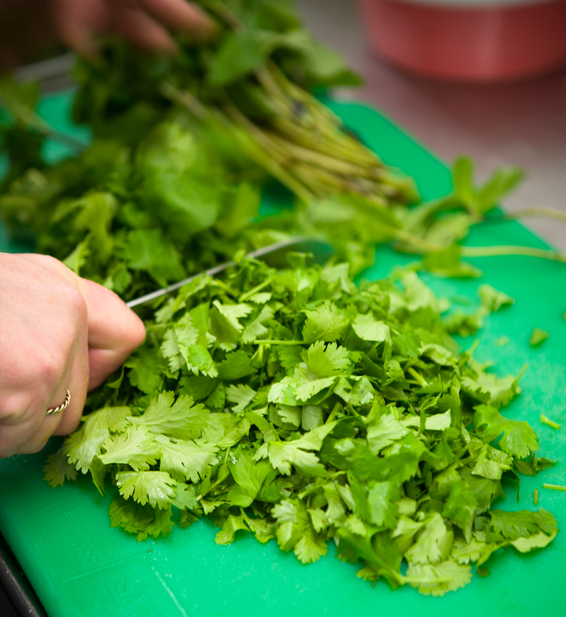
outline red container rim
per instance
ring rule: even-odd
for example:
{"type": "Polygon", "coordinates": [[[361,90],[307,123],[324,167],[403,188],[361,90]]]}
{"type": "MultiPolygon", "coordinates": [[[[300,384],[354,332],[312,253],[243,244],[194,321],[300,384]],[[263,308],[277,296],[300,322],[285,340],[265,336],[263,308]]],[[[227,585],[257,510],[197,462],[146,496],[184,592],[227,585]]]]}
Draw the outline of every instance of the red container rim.
{"type": "Polygon", "coordinates": [[[488,6],[468,6],[471,0],[464,0],[449,5],[443,0],[406,0],[358,0],[372,48],[401,67],[412,72],[437,78],[464,81],[490,82],[520,79],[551,71],[566,63],[566,0],[536,0],[526,3],[522,0],[508,5],[488,6]]]}

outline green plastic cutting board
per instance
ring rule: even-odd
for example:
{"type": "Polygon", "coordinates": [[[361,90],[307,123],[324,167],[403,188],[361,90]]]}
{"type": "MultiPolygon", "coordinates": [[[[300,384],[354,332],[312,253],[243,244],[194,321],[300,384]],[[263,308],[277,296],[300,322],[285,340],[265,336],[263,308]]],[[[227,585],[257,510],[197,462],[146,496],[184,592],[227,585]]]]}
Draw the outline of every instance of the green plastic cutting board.
{"type": "MultiPolygon", "coordinates": [[[[453,615],[461,617],[518,616],[566,616],[566,533],[560,533],[548,549],[522,556],[512,549],[495,554],[487,564],[492,575],[483,579],[476,575],[468,587],[440,598],[424,597],[409,586],[393,591],[382,581],[374,586],[356,577],[358,566],[335,560],[335,549],[315,564],[303,566],[293,555],[281,552],[274,540],[263,546],[250,536],[238,535],[232,546],[217,546],[213,540],[217,530],[205,520],[184,531],[178,525],[168,538],[139,542],[120,530],[110,528],[107,512],[110,496],[100,496],[87,477],[54,490],[41,480],[45,453],[15,457],[0,462],[0,527],[51,617],[177,616],[286,617],[366,615],[435,617],[453,615]]],[[[469,281],[426,279],[438,293],[451,298],[465,296],[475,298],[478,285],[486,282],[516,298],[515,305],[491,316],[479,336],[478,360],[495,360],[498,374],[518,372],[526,362],[530,366],[521,380],[523,392],[506,411],[512,418],[529,420],[541,438],[541,455],[560,459],[566,452],[566,322],[562,316],[566,308],[566,265],[526,258],[506,257],[473,260],[485,273],[484,279],[469,281]],[[529,348],[529,337],[536,325],[550,332],[550,338],[538,348],[529,348]],[[559,432],[540,423],[539,418],[542,412],[564,425],[559,432]],[[503,335],[511,339],[505,347],[493,343],[503,335]]],[[[450,190],[450,176],[445,165],[376,111],[359,104],[329,103],[352,129],[387,162],[414,177],[424,198],[438,197],[450,190]]],[[[535,478],[523,478],[519,503],[515,486],[509,485],[506,499],[495,506],[505,509],[533,509],[533,488],[539,487],[539,505],[553,512],[566,532],[566,493],[542,489],[542,483],[566,484],[563,462],[535,478]]],[[[515,222],[474,229],[467,242],[474,245],[513,244],[547,248],[544,242],[515,222]]],[[[71,131],[66,119],[70,95],[45,99],[41,111],[58,129],[71,131]]],[[[376,266],[366,273],[368,278],[379,278],[407,259],[384,248],[377,251],[376,266]]],[[[10,250],[5,236],[0,236],[3,250],[10,250]]]]}

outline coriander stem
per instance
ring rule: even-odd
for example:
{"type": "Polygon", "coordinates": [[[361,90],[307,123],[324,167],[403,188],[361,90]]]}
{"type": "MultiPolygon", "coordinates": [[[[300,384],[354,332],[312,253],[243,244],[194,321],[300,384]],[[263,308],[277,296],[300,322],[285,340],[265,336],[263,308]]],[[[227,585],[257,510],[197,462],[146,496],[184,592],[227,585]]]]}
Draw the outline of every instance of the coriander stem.
{"type": "Polygon", "coordinates": [[[315,197],[307,187],[284,168],[285,162],[277,161],[274,156],[277,145],[263,132],[237,109],[233,104],[227,103],[225,107],[226,111],[238,130],[233,133],[239,138],[242,145],[247,151],[250,157],[285,185],[300,198],[306,201],[311,201],[315,197]]]}
{"type": "Polygon", "coordinates": [[[346,175],[348,174],[380,180],[382,170],[378,167],[360,166],[300,145],[296,145],[274,134],[271,139],[281,143],[289,153],[293,157],[300,161],[308,161],[325,169],[346,175]]]}
{"type": "Polygon", "coordinates": [[[180,91],[168,82],[164,82],[160,86],[159,90],[164,97],[177,104],[187,109],[197,118],[201,120],[209,119],[211,115],[209,111],[198,99],[188,92],[184,91],[180,91]]]}
{"type": "Polygon", "coordinates": [[[355,410],[351,404],[352,403],[347,403],[346,407],[349,409],[352,414],[353,415],[357,417],[361,417],[359,413],[355,410]]]}
{"type": "Polygon", "coordinates": [[[234,30],[242,29],[244,25],[236,15],[220,2],[210,2],[208,5],[209,10],[216,14],[227,26],[234,30]]]}
{"type": "Polygon", "coordinates": [[[543,488],[560,491],[562,491],[566,492],[566,486],[557,485],[544,483],[543,486],[543,488]]]}
{"type": "Polygon", "coordinates": [[[503,216],[495,218],[484,218],[474,223],[474,224],[485,223],[494,223],[503,222],[511,220],[516,220],[524,218],[531,218],[540,217],[556,219],[566,223],[566,213],[556,209],[548,207],[536,207],[517,210],[512,212],[506,212],[503,216]]]}
{"type": "Polygon", "coordinates": [[[240,302],[244,302],[267,286],[272,282],[272,277],[268,277],[267,279],[258,285],[241,296],[240,297],[240,302]]]}
{"type": "Polygon", "coordinates": [[[534,500],[534,505],[538,505],[538,488],[535,488],[534,493],[534,497],[533,502],[534,500]]]}
{"type": "Polygon", "coordinates": [[[413,367],[408,367],[407,371],[414,377],[421,386],[426,387],[428,384],[421,374],[416,371],[413,367]]]}
{"type": "Polygon", "coordinates": [[[298,345],[309,344],[303,341],[292,341],[270,340],[257,340],[256,339],[255,344],[269,344],[290,345],[298,345]]]}
{"type": "Polygon", "coordinates": [[[326,419],[325,424],[327,424],[334,420],[334,418],[338,412],[341,408],[341,404],[337,402],[334,406],[328,417],[326,419]]]}
{"type": "Polygon", "coordinates": [[[543,414],[540,415],[540,420],[542,423],[547,425],[557,430],[560,429],[560,424],[552,420],[543,414]]]}
{"type": "Polygon", "coordinates": [[[503,256],[522,256],[533,257],[566,263],[566,255],[561,253],[549,250],[518,246],[504,246],[478,247],[461,247],[461,253],[463,257],[480,257],[503,256]]]}

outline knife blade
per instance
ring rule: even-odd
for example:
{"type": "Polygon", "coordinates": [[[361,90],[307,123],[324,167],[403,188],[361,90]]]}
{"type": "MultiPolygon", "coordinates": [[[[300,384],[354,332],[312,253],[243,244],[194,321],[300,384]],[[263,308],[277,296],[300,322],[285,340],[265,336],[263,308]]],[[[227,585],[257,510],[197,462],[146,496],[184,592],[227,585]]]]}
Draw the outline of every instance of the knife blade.
{"type": "MultiPolygon", "coordinates": [[[[334,252],[330,244],[321,240],[305,237],[300,237],[275,243],[261,248],[246,254],[244,258],[251,259],[259,259],[274,267],[283,267],[287,266],[286,257],[291,252],[310,254],[310,264],[323,264],[330,259],[334,252]]],[[[125,304],[130,308],[138,306],[177,290],[202,275],[213,276],[237,264],[234,260],[221,264],[177,282],[167,287],[159,289],[129,301],[125,304]]]]}

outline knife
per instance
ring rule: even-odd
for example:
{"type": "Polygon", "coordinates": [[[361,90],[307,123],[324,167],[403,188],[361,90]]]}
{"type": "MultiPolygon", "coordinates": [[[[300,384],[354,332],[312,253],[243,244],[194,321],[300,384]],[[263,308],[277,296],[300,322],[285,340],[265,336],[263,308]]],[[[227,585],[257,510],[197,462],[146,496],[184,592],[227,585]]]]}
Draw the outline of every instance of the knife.
{"type": "MultiPolygon", "coordinates": [[[[244,259],[258,259],[264,261],[272,267],[284,267],[288,265],[286,258],[289,253],[305,253],[309,255],[308,264],[325,264],[335,252],[328,242],[306,237],[300,237],[271,244],[246,254],[244,259]]],[[[167,287],[157,290],[134,299],[125,304],[130,308],[135,307],[177,290],[202,275],[213,276],[237,264],[235,261],[230,261],[218,265],[203,272],[191,276],[167,287]]]]}

